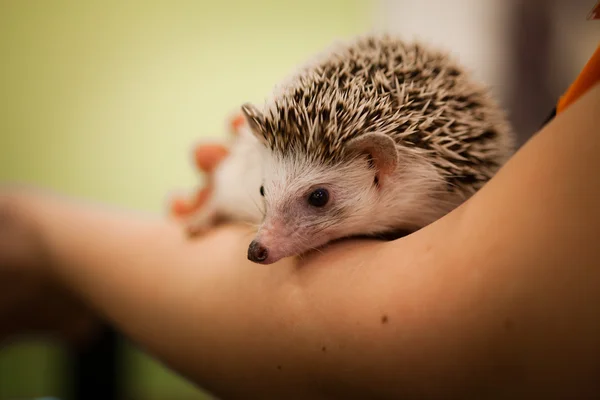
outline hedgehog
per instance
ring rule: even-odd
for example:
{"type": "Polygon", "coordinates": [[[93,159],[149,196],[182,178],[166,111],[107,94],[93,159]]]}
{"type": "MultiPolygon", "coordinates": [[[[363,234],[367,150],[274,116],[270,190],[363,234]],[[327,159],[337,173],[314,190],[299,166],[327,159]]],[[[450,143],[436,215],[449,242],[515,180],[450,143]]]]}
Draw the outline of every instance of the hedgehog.
{"type": "Polygon", "coordinates": [[[254,141],[251,148],[260,153],[260,182],[254,194],[262,200],[250,221],[258,223],[257,232],[248,247],[247,258],[254,263],[270,264],[289,256],[300,255],[342,238],[360,236],[395,238],[417,231],[440,218],[468,199],[493,177],[514,151],[515,137],[504,111],[486,86],[473,78],[468,70],[446,52],[418,41],[409,42],[389,34],[369,34],[335,44],[316,56],[276,87],[262,107],[249,103],[240,106],[254,141]]]}

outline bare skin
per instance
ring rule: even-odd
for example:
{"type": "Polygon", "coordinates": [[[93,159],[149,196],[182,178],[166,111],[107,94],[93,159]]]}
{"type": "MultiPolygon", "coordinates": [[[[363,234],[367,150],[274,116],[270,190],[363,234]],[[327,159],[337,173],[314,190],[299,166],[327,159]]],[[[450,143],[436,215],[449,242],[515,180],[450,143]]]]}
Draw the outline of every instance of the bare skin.
{"type": "MultiPolygon", "coordinates": [[[[190,242],[177,219],[150,218],[28,190],[6,189],[0,196],[0,205],[15,205],[21,220],[40,238],[38,253],[21,252],[25,263],[16,254],[0,265],[0,282],[12,282],[10,272],[26,270],[28,275],[44,282],[56,282],[57,293],[72,291],[74,298],[112,321],[120,330],[179,372],[221,398],[425,398],[429,399],[538,398],[593,398],[599,392],[600,342],[600,247],[597,243],[600,231],[600,134],[600,85],[595,86],[523,147],[487,186],[461,207],[416,233],[392,242],[346,241],[300,259],[288,258],[269,266],[257,265],[246,260],[246,249],[253,232],[244,226],[222,226],[190,242]]],[[[174,201],[173,208],[180,219],[203,202],[203,190],[194,202],[174,201]]],[[[215,161],[206,164],[214,166],[220,156],[210,149],[215,161]]]]}

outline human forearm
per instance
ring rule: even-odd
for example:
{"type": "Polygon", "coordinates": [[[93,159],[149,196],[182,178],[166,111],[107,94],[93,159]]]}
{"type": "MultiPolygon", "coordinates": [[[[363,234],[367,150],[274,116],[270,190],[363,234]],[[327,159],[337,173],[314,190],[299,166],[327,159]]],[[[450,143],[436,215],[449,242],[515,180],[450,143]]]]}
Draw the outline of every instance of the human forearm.
{"type": "MultiPolygon", "coordinates": [[[[264,304],[267,299],[276,300],[276,295],[272,289],[256,287],[274,282],[266,276],[262,279],[245,278],[249,271],[254,276],[266,271],[244,263],[242,258],[231,255],[244,255],[244,229],[232,227],[217,230],[194,242],[188,241],[179,225],[161,218],[133,214],[56,196],[25,193],[19,199],[19,204],[27,211],[45,240],[46,248],[50,249],[54,275],[93,307],[107,317],[128,336],[165,362],[207,388],[221,392],[223,386],[228,386],[237,381],[235,368],[246,369],[238,373],[243,376],[253,370],[252,364],[261,362],[260,358],[252,359],[247,355],[252,352],[252,332],[247,336],[239,333],[252,319],[250,314],[253,309],[264,311],[283,301],[264,304]],[[234,342],[247,340],[247,345],[234,342]],[[243,364],[237,357],[245,359],[243,364]]],[[[250,379],[246,383],[238,382],[240,389],[251,384],[250,379]]]]}
{"type": "MultiPolygon", "coordinates": [[[[589,398],[600,389],[597,383],[598,360],[600,356],[600,313],[597,306],[600,300],[600,181],[598,174],[600,167],[600,84],[596,86],[525,145],[495,178],[464,207],[452,235],[447,238],[447,246],[466,249],[460,257],[461,265],[455,272],[468,284],[464,287],[468,300],[479,303],[472,310],[487,311],[490,327],[497,326],[495,345],[499,348],[503,346],[507,355],[504,362],[512,371],[511,383],[515,392],[530,398],[589,398]]],[[[485,318],[481,315],[481,327],[485,318]]]]}
{"type": "Polygon", "coordinates": [[[477,309],[464,308],[465,292],[444,259],[439,240],[428,234],[411,236],[408,240],[390,243],[360,241],[341,243],[297,262],[289,259],[270,266],[258,266],[245,260],[244,254],[249,236],[247,228],[225,227],[192,242],[187,240],[178,225],[161,219],[138,216],[77,202],[34,196],[20,203],[30,211],[52,252],[53,270],[62,281],[95,309],[107,316],[119,329],[157,357],[205,388],[227,398],[320,398],[337,398],[355,395],[447,398],[449,393],[463,393],[474,386],[486,390],[490,376],[480,364],[485,357],[489,369],[498,362],[497,351],[486,347],[490,318],[482,322],[465,317],[478,313],[477,309]],[[476,371],[480,376],[476,384],[470,378],[476,371]]]}
{"type": "Polygon", "coordinates": [[[63,283],[105,315],[121,330],[156,356],[207,389],[225,397],[309,398],[350,396],[364,393],[394,395],[419,393],[421,387],[431,385],[430,394],[447,392],[455,375],[464,374],[450,359],[455,336],[449,340],[438,332],[439,308],[424,297],[427,291],[419,291],[420,271],[425,271],[427,280],[431,278],[426,267],[432,261],[429,256],[421,257],[428,245],[428,239],[410,245],[394,263],[382,262],[386,243],[361,241],[342,243],[300,261],[288,259],[270,266],[259,266],[244,259],[249,230],[238,227],[224,227],[192,242],[186,239],[178,225],[159,218],[138,217],[82,203],[34,196],[21,203],[38,223],[54,260],[53,270],[63,283]]]}

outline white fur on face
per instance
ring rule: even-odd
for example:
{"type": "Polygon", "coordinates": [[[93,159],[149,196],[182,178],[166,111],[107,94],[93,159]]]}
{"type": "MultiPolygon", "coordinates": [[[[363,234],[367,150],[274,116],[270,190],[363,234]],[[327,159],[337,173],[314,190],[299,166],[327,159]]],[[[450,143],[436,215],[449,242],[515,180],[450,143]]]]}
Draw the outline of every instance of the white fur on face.
{"type": "Polygon", "coordinates": [[[274,262],[281,258],[306,252],[336,239],[348,236],[384,233],[401,229],[415,230],[434,220],[455,206],[455,201],[450,202],[444,189],[444,184],[434,167],[419,159],[402,160],[394,173],[383,178],[379,185],[374,184],[376,170],[370,167],[366,158],[356,158],[332,167],[313,162],[305,155],[280,156],[265,150],[264,163],[264,200],[265,218],[254,239],[268,249],[269,255],[267,262],[274,262]],[[329,202],[321,209],[308,204],[308,196],[318,187],[329,191],[329,202]]]}

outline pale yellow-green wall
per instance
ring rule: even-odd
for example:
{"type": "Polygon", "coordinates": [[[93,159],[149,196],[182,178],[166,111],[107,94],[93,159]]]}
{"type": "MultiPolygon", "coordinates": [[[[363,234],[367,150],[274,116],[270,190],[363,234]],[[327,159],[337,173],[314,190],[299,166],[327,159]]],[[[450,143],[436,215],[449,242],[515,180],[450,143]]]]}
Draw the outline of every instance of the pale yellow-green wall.
{"type": "Polygon", "coordinates": [[[0,5],[0,178],[31,181],[72,193],[144,209],[159,210],[165,192],[175,187],[187,187],[195,181],[189,162],[190,144],[203,135],[221,135],[225,116],[245,100],[260,101],[277,81],[298,63],[336,38],[353,34],[369,27],[370,2],[356,0],[254,1],[53,1],[1,0],[0,5]]]}
{"type": "MultiPolygon", "coordinates": [[[[243,1],[126,1],[0,0],[0,182],[14,181],[32,183],[77,196],[151,212],[163,212],[165,195],[173,189],[191,189],[199,178],[190,165],[190,146],[199,138],[222,135],[225,117],[244,101],[261,101],[275,83],[293,69],[296,64],[334,40],[370,29],[373,2],[367,0],[243,1]]],[[[0,399],[55,391],[60,352],[28,346],[0,350],[0,399]]],[[[131,393],[151,398],[166,398],[170,390],[189,393],[190,388],[138,353],[131,353],[131,393]]]]}

